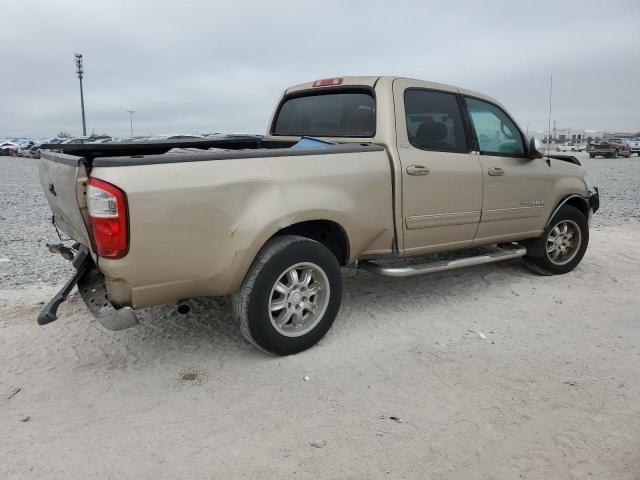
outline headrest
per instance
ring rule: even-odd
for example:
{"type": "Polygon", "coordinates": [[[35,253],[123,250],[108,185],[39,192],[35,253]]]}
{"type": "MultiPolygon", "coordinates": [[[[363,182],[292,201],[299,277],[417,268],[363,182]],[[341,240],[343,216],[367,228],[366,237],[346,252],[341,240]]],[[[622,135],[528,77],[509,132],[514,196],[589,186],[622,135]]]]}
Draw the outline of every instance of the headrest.
{"type": "Polygon", "coordinates": [[[421,123],[416,132],[416,139],[421,145],[427,147],[446,138],[448,133],[447,127],[444,123],[432,121],[427,121],[422,123],[421,123]]]}

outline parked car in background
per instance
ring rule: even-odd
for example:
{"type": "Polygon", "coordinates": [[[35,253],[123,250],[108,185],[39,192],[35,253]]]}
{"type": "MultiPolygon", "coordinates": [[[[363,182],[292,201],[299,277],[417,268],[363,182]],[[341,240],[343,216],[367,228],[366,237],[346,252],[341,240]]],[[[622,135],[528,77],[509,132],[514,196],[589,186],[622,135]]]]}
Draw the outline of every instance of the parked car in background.
{"type": "Polygon", "coordinates": [[[2,151],[1,155],[6,155],[17,156],[20,149],[28,146],[32,143],[31,140],[24,138],[11,138],[4,141],[0,147],[2,151]]]}
{"type": "Polygon", "coordinates": [[[127,137],[116,140],[113,140],[122,143],[129,143],[138,142],[148,140],[151,138],[148,136],[134,136],[132,137],[127,137]]]}
{"type": "Polygon", "coordinates": [[[31,158],[40,158],[40,148],[44,145],[62,143],[63,139],[56,137],[52,137],[48,138],[37,140],[31,148],[29,153],[31,158]]]}
{"type": "Polygon", "coordinates": [[[627,144],[630,148],[631,154],[635,153],[636,154],[640,157],[640,137],[636,137],[631,139],[627,139],[627,144]]]}
{"type": "Polygon", "coordinates": [[[5,141],[0,144],[0,156],[7,156],[14,155],[16,151],[20,148],[20,145],[16,143],[9,141],[5,141]]]}
{"type": "Polygon", "coordinates": [[[160,135],[151,137],[151,140],[182,140],[197,139],[201,139],[205,137],[203,137],[198,135],[184,134],[169,134],[167,135],[160,135]]]}
{"type": "Polygon", "coordinates": [[[36,145],[33,141],[30,141],[23,143],[20,147],[16,152],[16,156],[23,157],[31,157],[31,149],[36,145]]]}
{"type": "Polygon", "coordinates": [[[112,141],[114,140],[111,136],[103,135],[93,135],[91,136],[79,137],[66,139],[60,143],[65,144],[81,144],[102,143],[112,141]]]}
{"type": "Polygon", "coordinates": [[[594,158],[597,156],[601,156],[607,158],[616,158],[619,156],[623,156],[629,158],[631,154],[631,150],[628,144],[621,138],[617,137],[618,138],[605,138],[598,142],[589,143],[587,150],[590,158],[594,158]]]}
{"type": "Polygon", "coordinates": [[[562,152],[575,152],[584,151],[586,148],[586,146],[581,144],[565,143],[567,144],[562,144],[557,146],[556,150],[562,152]]]}

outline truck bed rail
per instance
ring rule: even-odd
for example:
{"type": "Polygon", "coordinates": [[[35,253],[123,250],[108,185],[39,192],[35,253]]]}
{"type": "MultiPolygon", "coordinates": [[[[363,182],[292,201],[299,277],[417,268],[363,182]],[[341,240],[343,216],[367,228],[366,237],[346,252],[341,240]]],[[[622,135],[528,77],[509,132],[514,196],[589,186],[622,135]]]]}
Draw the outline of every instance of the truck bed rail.
{"type": "Polygon", "coordinates": [[[262,137],[250,135],[245,136],[233,135],[235,136],[219,137],[206,139],[157,140],[126,143],[105,143],[63,144],[47,144],[40,146],[41,150],[57,151],[67,154],[80,156],[88,160],[98,157],[106,157],[132,155],[152,155],[163,154],[174,148],[197,148],[205,150],[209,148],[236,149],[269,148],[286,147],[295,142],[287,141],[265,141],[262,137]]]}

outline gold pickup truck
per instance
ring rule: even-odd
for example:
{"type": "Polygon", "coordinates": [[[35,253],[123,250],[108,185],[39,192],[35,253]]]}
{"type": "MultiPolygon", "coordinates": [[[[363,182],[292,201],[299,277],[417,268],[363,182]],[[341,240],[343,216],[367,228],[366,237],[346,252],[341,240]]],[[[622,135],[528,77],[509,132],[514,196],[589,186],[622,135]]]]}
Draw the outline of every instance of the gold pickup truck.
{"type": "Polygon", "coordinates": [[[288,88],[278,102],[266,136],[230,136],[199,140],[49,146],[41,155],[39,174],[56,226],[75,241],[75,245],[52,247],[71,259],[77,271],[39,315],[40,325],[55,321],[58,307],[76,285],[90,310],[107,329],[122,329],[138,324],[135,309],[194,297],[232,295],[233,312],[245,337],[259,348],[278,355],[297,353],[314,345],[329,330],[339,310],[342,294],[341,266],[355,266],[383,276],[402,277],[522,257],[527,265],[540,274],[564,274],[574,269],[584,256],[589,238],[588,221],[599,205],[598,193],[587,188],[584,170],[573,156],[541,155],[533,138],[530,142],[501,104],[485,95],[448,85],[397,77],[345,77],[320,80],[288,88]],[[456,251],[446,260],[429,258],[430,254],[456,251]]]}

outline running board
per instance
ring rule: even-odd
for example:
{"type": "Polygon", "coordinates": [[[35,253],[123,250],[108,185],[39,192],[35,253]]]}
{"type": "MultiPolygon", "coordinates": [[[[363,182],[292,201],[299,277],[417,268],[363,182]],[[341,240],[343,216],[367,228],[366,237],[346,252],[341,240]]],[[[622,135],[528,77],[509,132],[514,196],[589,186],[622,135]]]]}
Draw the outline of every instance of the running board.
{"type": "Polygon", "coordinates": [[[518,245],[511,245],[504,247],[497,247],[493,250],[482,254],[450,260],[441,260],[420,264],[410,265],[397,267],[393,266],[383,266],[377,263],[371,261],[365,260],[359,262],[359,267],[373,273],[385,276],[398,278],[415,276],[430,273],[502,261],[523,257],[528,252],[525,247],[518,245]]]}

